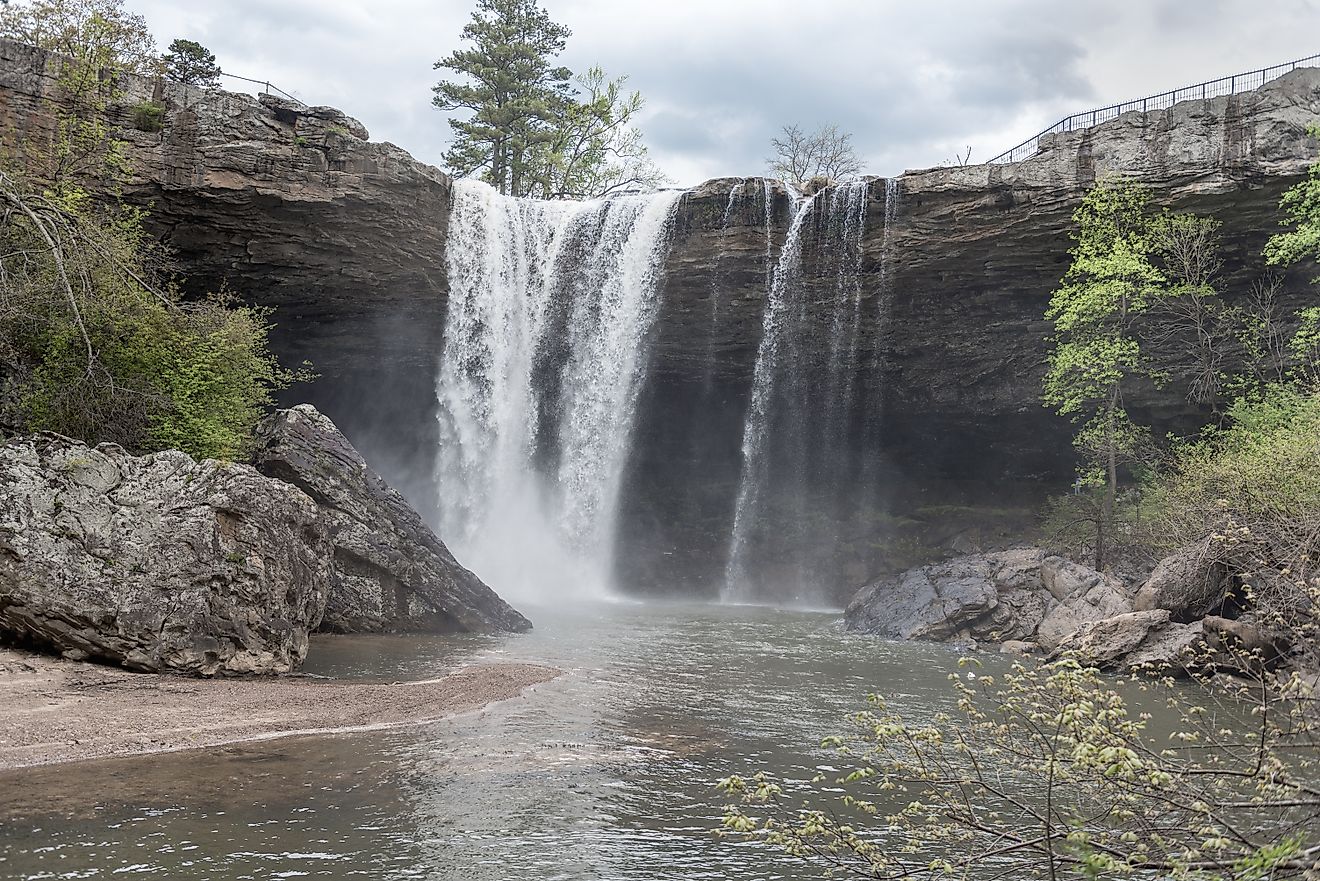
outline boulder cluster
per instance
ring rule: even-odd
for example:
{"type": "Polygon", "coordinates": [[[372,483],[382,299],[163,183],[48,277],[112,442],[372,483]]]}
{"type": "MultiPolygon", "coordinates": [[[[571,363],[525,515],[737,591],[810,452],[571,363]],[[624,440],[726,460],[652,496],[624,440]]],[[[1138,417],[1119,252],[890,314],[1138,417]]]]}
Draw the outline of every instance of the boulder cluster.
{"type": "Polygon", "coordinates": [[[1231,581],[1224,567],[1214,561],[1206,543],[1184,549],[1162,560],[1135,591],[1117,578],[1033,547],[962,556],[880,579],[860,590],[844,612],[847,629],[891,638],[996,643],[1007,653],[1075,656],[1084,663],[1106,669],[1177,673],[1197,669],[1242,648],[1257,649],[1270,640],[1248,615],[1229,618],[1231,581]]]}
{"type": "Polygon", "coordinates": [[[212,675],[287,673],[295,670],[307,655],[310,633],[322,628],[342,632],[527,630],[532,625],[460,564],[410,506],[374,472],[328,418],[306,405],[273,414],[261,425],[255,465],[196,460],[176,450],[136,457],[112,443],[93,447],[49,432],[17,437],[0,446],[0,639],[41,647],[71,658],[100,660],[140,671],[212,675]]]}

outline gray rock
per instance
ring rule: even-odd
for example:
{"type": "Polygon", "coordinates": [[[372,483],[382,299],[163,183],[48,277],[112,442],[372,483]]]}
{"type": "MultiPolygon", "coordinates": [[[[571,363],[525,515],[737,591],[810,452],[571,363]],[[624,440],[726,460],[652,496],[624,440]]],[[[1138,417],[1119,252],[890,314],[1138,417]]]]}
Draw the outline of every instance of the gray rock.
{"type": "Polygon", "coordinates": [[[76,658],[96,658],[141,671],[167,671],[197,675],[279,673],[295,670],[307,652],[308,632],[320,622],[329,585],[331,550],[316,504],[303,492],[244,465],[198,462],[178,451],[136,457],[109,443],[95,448],[57,435],[43,434],[12,439],[0,449],[0,631],[76,658]]]}
{"type": "Polygon", "coordinates": [[[526,631],[532,624],[458,561],[405,499],[378,476],[328,418],[307,404],[270,415],[258,429],[259,448],[253,460],[262,473],[298,486],[317,502],[329,527],[335,567],[322,628],[340,632],[407,631],[526,631]]]}
{"type": "Polygon", "coordinates": [[[988,554],[965,556],[884,578],[861,590],[845,610],[845,625],[850,629],[894,638],[940,640],[956,637],[997,640],[1028,637],[1035,632],[1051,601],[1041,590],[1039,572],[1043,554],[1037,549],[1019,549],[988,554]]]}
{"type": "Polygon", "coordinates": [[[1075,657],[1084,664],[1104,668],[1114,666],[1144,643],[1152,630],[1168,624],[1170,620],[1169,613],[1164,609],[1136,612],[1129,612],[1100,620],[1085,623],[1059,642],[1054,653],[1058,655],[1067,655],[1075,657]]]}
{"type": "Polygon", "coordinates": [[[974,625],[973,631],[978,638],[994,641],[1011,641],[1028,639],[1034,637],[1043,621],[1055,604],[1053,598],[1042,589],[1033,590],[1027,589],[1012,589],[1001,591],[998,595],[998,602],[991,611],[974,625]]]}
{"type": "Polygon", "coordinates": [[[1124,665],[1129,671],[1159,674],[1177,674],[1205,666],[1207,647],[1205,629],[1200,621],[1191,623],[1170,622],[1160,627],[1151,629],[1143,643],[1124,658],[1124,665]]]}
{"type": "Polygon", "coordinates": [[[1209,538],[1183,549],[1161,560],[1134,598],[1134,608],[1138,610],[1166,609],[1179,619],[1199,619],[1221,604],[1229,583],[1227,568],[1223,563],[1213,558],[1209,538]]]}
{"type": "Polygon", "coordinates": [[[1017,640],[1008,640],[1000,644],[1000,653],[1017,656],[1029,656],[1038,652],[1039,648],[1035,643],[1027,641],[1017,640]]]}
{"type": "Polygon", "coordinates": [[[849,629],[892,638],[940,640],[956,636],[963,627],[996,605],[999,599],[993,581],[994,567],[984,557],[963,557],[943,563],[911,570],[896,576],[880,580],[860,591],[845,611],[845,624],[849,629]]]}
{"type": "MultiPolygon", "coordinates": [[[[1037,641],[1048,651],[1053,651],[1070,635],[1086,624],[1115,617],[1133,611],[1131,601],[1127,592],[1118,581],[1073,563],[1054,567],[1056,574],[1052,581],[1049,575],[1051,564],[1047,559],[1043,572],[1047,589],[1052,583],[1057,591],[1064,585],[1074,585],[1073,592],[1064,596],[1063,600],[1052,607],[1041,623],[1036,633],[1037,641]]],[[[1052,595],[1057,596],[1056,590],[1050,590],[1052,595]]]]}
{"type": "Polygon", "coordinates": [[[1041,581],[1044,586],[1056,599],[1063,601],[1105,581],[1105,576],[1093,569],[1057,556],[1050,556],[1044,560],[1041,569],[1041,581]]]}

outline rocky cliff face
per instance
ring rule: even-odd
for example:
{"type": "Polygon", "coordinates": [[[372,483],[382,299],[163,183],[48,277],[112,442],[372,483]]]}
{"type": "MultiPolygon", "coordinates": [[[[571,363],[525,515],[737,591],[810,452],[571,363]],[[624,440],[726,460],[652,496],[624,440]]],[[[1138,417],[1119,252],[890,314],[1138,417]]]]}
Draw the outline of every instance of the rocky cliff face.
{"type": "MultiPolygon", "coordinates": [[[[867,186],[858,283],[865,322],[857,353],[868,414],[845,414],[844,421],[873,426],[854,435],[885,470],[887,486],[928,503],[1037,494],[1070,478],[1066,425],[1037,403],[1048,329],[1041,315],[1066,262],[1072,212],[1084,189],[1108,173],[1142,178],[1171,209],[1213,212],[1222,220],[1230,294],[1259,272],[1259,248],[1277,225],[1277,199],[1320,153],[1304,127],[1320,115],[1320,71],[1301,69],[1253,93],[1182,104],[1054,138],[1025,163],[918,170],[867,186]]],[[[310,400],[333,418],[385,476],[426,513],[434,493],[429,481],[435,438],[434,367],[442,332],[447,285],[444,254],[449,188],[447,177],[389,144],[371,144],[361,126],[336,111],[134,80],[129,102],[155,96],[168,107],[163,132],[131,134],[135,175],[127,194],[152,208],[152,219],[197,287],[227,285],[247,299],[274,307],[280,353],[313,360],[323,379],[290,395],[310,400]]],[[[721,567],[740,459],[742,427],[766,302],[766,278],[794,211],[793,199],[782,187],[753,179],[709,182],[687,193],[679,209],[624,501],[623,538],[628,580],[708,587],[713,560],[721,567]]],[[[6,142],[31,144],[51,135],[56,63],[40,52],[0,42],[0,118],[6,142]]],[[[826,213],[808,219],[802,254],[810,303],[825,302],[832,281],[826,213]]],[[[1139,394],[1132,407],[1164,428],[1187,423],[1194,417],[1177,382],[1139,394]]],[[[1309,293],[1302,273],[1285,283],[1293,301],[1309,293]]]]}
{"type": "MultiPolygon", "coordinates": [[[[114,119],[127,143],[133,174],[123,189],[126,198],[149,209],[149,224],[174,251],[191,287],[199,293],[224,287],[248,301],[274,308],[274,345],[289,364],[312,358],[320,378],[309,396],[342,422],[397,486],[424,483],[427,468],[413,469],[434,447],[433,395],[435,346],[441,335],[445,291],[444,246],[450,189],[448,177],[393,145],[370,142],[364,126],[337,110],[219,91],[205,91],[146,79],[126,78],[114,119]],[[133,128],[133,107],[148,100],[166,107],[163,130],[144,133],[133,128]]],[[[0,136],[6,149],[20,148],[23,156],[40,156],[56,132],[53,110],[59,98],[59,58],[24,45],[0,40],[0,136]]],[[[288,394],[289,403],[308,399],[305,388],[288,394]]]]}

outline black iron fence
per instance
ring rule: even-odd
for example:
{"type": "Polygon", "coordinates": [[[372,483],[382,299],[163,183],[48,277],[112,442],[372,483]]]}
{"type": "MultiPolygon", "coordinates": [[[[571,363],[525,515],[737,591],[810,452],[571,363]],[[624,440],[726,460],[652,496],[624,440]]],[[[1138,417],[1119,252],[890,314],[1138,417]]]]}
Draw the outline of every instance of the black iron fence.
{"type": "Polygon", "coordinates": [[[989,163],[1008,163],[1020,161],[1033,155],[1038,151],[1040,138],[1046,135],[1085,129],[1114,119],[1124,113],[1135,111],[1144,112],[1163,110],[1180,101],[1204,99],[1250,91],[1299,67],[1320,67],[1320,54],[1254,71],[1233,75],[1155,95],[1077,114],[1065,118],[1020,144],[989,160],[989,163]]]}

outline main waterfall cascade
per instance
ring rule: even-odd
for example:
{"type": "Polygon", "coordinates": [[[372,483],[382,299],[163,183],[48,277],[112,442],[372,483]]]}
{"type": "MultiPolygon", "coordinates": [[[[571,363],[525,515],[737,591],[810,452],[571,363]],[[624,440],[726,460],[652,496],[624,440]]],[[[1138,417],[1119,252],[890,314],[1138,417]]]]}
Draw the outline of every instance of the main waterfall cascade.
{"type": "Polygon", "coordinates": [[[680,193],[666,192],[579,203],[525,200],[502,196],[481,182],[455,180],[446,254],[450,291],[438,383],[440,438],[437,479],[442,534],[462,561],[503,593],[544,598],[601,594],[609,590],[620,483],[631,440],[636,401],[645,365],[644,344],[657,312],[657,290],[680,193]]]}
{"type": "MultiPolygon", "coordinates": [[[[648,377],[647,347],[661,306],[660,287],[682,193],[668,192],[581,203],[536,201],[502,197],[482,183],[455,181],[447,247],[450,293],[438,382],[440,445],[437,468],[441,533],[460,559],[502,593],[544,599],[609,593],[615,571],[616,535],[632,546],[639,532],[620,528],[621,506],[643,383],[665,381],[660,373],[648,377]]],[[[725,500],[724,527],[710,523],[709,566],[713,575],[723,569],[722,599],[823,604],[848,578],[839,562],[873,540],[882,485],[877,464],[883,360],[876,354],[891,300],[890,233],[898,200],[897,184],[885,182],[883,229],[867,235],[868,211],[879,197],[869,180],[837,186],[798,201],[781,242],[783,187],[744,180],[731,186],[710,239],[717,249],[703,291],[710,296],[708,318],[696,324],[695,345],[707,349],[707,375],[670,404],[705,414],[740,406],[741,456],[725,495],[710,496],[712,436],[700,418],[686,423],[675,450],[692,468],[669,488],[725,500]],[[752,384],[745,399],[715,381],[714,364],[750,319],[745,303],[763,299],[752,384]],[[764,225],[764,254],[731,244],[758,235],[764,225]],[[757,260],[764,260],[764,293],[755,280],[757,260]]],[[[725,419],[719,442],[735,452],[734,426],[725,419]]],[[[686,510],[674,513],[680,534],[686,510]]]]}

